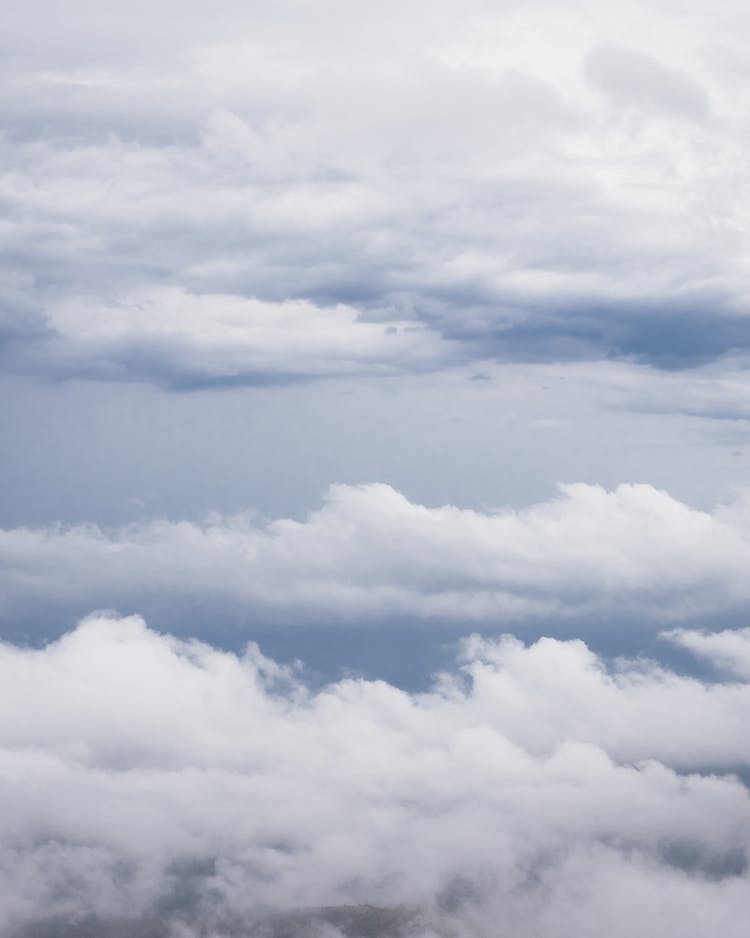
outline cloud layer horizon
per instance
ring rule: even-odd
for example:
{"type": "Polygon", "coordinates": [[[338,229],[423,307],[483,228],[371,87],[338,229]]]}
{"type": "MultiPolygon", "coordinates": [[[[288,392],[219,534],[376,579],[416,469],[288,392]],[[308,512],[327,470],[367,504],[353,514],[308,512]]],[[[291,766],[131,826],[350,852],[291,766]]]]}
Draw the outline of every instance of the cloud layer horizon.
{"type": "Polygon", "coordinates": [[[150,631],[141,618],[91,618],[40,650],[1,645],[3,812],[0,887],[3,929],[40,917],[117,919],[158,913],[183,936],[238,919],[249,925],[276,911],[327,905],[417,906],[421,911],[419,934],[488,935],[645,934],[659,921],[662,935],[704,935],[707,921],[727,936],[742,935],[750,900],[746,887],[750,834],[748,793],[750,630],[713,633],[677,631],[665,637],[711,662],[717,673],[710,682],[680,675],[646,660],[621,660],[610,668],[581,642],[543,639],[529,646],[512,637],[466,639],[458,668],[438,676],[430,692],[412,695],[381,681],[343,680],[310,692],[301,671],[278,666],[251,644],[241,656],[150,631]]]}
{"type": "Polygon", "coordinates": [[[744,938],[750,913],[750,630],[750,8],[739,0],[523,0],[383,0],[375,5],[347,0],[97,0],[8,0],[0,6],[0,930],[8,938],[643,938],[744,938]]]}

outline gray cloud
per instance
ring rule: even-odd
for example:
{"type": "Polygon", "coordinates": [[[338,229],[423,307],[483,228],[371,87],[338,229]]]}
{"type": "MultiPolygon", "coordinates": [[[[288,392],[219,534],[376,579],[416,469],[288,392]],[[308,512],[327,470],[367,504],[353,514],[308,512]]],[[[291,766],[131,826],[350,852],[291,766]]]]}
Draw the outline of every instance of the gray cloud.
{"type": "MultiPolygon", "coordinates": [[[[425,347],[415,366],[439,367],[435,333],[461,343],[463,357],[532,360],[625,358],[669,368],[690,367],[747,347],[745,170],[746,111],[735,95],[736,79],[710,48],[738,36],[739,5],[705,22],[699,11],[681,16],[678,29],[666,8],[628,4],[628,26],[601,24],[585,2],[564,11],[546,5],[534,39],[534,6],[431,5],[429,18],[398,20],[398,31],[388,28],[395,6],[364,22],[343,5],[329,2],[316,18],[294,3],[283,17],[254,5],[224,4],[225,17],[164,3],[123,14],[114,6],[96,17],[9,16],[6,41],[26,51],[6,58],[0,194],[6,216],[1,245],[18,286],[1,311],[19,341],[5,348],[6,365],[43,374],[152,381],[177,388],[226,383],[225,360],[208,352],[197,377],[190,343],[158,341],[149,327],[133,332],[127,299],[175,290],[210,312],[223,296],[243,301],[251,331],[258,303],[308,302],[320,310],[344,304],[365,322],[414,322],[425,347]],[[119,315],[130,337],[101,346],[58,326],[59,309],[90,307],[108,328],[119,315]],[[684,115],[691,119],[655,125],[653,116],[684,115]],[[169,51],[159,37],[169,27],[169,51]]],[[[231,381],[252,384],[268,378],[247,346],[239,343],[231,381]]],[[[297,360],[292,337],[288,363],[279,344],[275,381],[320,371],[297,360]]],[[[396,348],[386,368],[415,367],[396,348]]],[[[313,345],[319,322],[313,315],[306,327],[313,345]]]]}
{"type": "Polygon", "coordinates": [[[617,106],[656,109],[661,117],[671,114],[700,121],[704,121],[710,117],[710,108],[706,93],[699,83],[688,73],[665,65],[652,56],[635,49],[629,49],[611,44],[594,48],[586,59],[586,75],[592,83],[612,98],[617,106]]]}
{"type": "MultiPolygon", "coordinates": [[[[311,694],[294,672],[280,668],[251,646],[242,658],[151,632],[138,617],[120,620],[93,618],[44,650],[0,647],[1,753],[4,780],[0,869],[3,927],[47,916],[134,916],[161,911],[164,917],[219,923],[309,906],[368,903],[422,908],[424,934],[496,935],[498,926],[513,935],[594,934],[593,923],[616,935],[639,936],[657,913],[664,935],[707,936],[706,915],[728,935],[741,935],[747,909],[748,792],[727,770],[746,766],[749,695],[746,683],[702,683],[642,662],[624,662],[612,673],[580,642],[541,641],[528,648],[513,638],[467,641],[460,671],[442,676],[430,693],[410,696],[382,682],[343,681],[311,694]]],[[[732,637],[740,656],[746,658],[747,633],[732,637]]]]}

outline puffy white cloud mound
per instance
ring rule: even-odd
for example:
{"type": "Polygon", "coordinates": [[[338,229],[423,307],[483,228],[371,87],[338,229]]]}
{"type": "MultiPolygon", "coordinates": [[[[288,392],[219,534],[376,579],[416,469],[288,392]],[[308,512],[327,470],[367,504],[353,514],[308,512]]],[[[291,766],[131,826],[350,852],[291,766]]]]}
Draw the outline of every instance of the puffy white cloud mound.
{"type": "MultiPolygon", "coordinates": [[[[249,918],[264,911],[343,903],[416,904],[451,934],[535,936],[616,935],[742,936],[750,909],[750,796],[731,769],[748,770],[750,684],[735,680],[704,683],[638,660],[610,670],[581,643],[545,639],[528,648],[513,638],[467,640],[460,669],[440,677],[431,692],[410,695],[380,681],[343,680],[312,693],[294,672],[280,668],[251,645],[242,657],[153,632],[140,620],[91,617],[58,641],[40,649],[0,646],[0,902],[4,928],[31,917],[59,914],[133,915],[155,910],[194,923],[231,914],[249,918]]],[[[724,662],[729,648],[746,657],[749,634],[741,631],[701,644],[700,653],[724,662]]]]}
{"type": "Polygon", "coordinates": [[[80,612],[95,608],[141,608],[146,598],[167,595],[171,600],[201,597],[246,616],[289,621],[384,619],[397,616],[483,622],[636,616],[660,622],[746,610],[750,597],[750,516],[742,500],[711,513],[694,509],[649,485],[621,485],[612,491],[588,484],[562,485],[557,498],[524,509],[489,512],[417,505],[387,485],[331,486],[321,508],[300,522],[285,518],[268,522],[251,515],[212,518],[201,524],[161,520],[134,524],[110,531],[91,526],[10,529],[0,532],[0,550],[6,618],[40,603],[63,603],[80,612]]]}

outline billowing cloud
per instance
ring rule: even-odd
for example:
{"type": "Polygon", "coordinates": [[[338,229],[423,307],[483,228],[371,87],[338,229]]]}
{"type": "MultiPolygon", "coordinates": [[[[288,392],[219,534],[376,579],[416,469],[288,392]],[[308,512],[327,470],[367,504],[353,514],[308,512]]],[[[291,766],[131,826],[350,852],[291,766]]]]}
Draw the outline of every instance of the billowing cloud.
{"type": "MultiPolygon", "coordinates": [[[[4,931],[29,918],[156,915],[195,926],[213,922],[215,935],[234,922],[306,907],[361,904],[419,909],[420,934],[545,936],[611,934],[636,938],[658,921],[661,935],[707,936],[707,922],[728,936],[741,936],[750,910],[748,792],[731,770],[747,770],[750,688],[742,681],[703,683],[637,660],[610,670],[581,643],[545,639],[527,648],[515,639],[467,640],[460,669],[441,676],[430,692],[411,696],[384,683],[346,680],[311,693],[298,674],[269,661],[252,645],[241,657],[152,632],[137,618],[89,618],[62,639],[39,650],[0,646],[0,757],[2,768],[0,895],[4,931]]],[[[735,648],[746,658],[748,635],[737,632],[735,648]]]]}
{"type": "Polygon", "coordinates": [[[0,536],[5,619],[61,606],[72,611],[95,607],[137,609],[144,603],[168,602],[174,606],[197,601],[233,611],[234,618],[306,622],[378,620],[396,617],[496,623],[529,620],[621,620],[625,616],[661,622],[744,612],[750,602],[750,516],[743,500],[710,513],[693,509],[649,485],[622,485],[612,491],[586,484],[563,485],[557,498],[522,509],[485,513],[448,506],[433,509],[412,502],[385,484],[331,487],[321,508],[300,521],[285,519],[265,521],[250,514],[211,518],[202,524],[159,520],[105,530],[93,525],[6,529],[0,536]]]}
{"type": "Polygon", "coordinates": [[[669,3],[592,3],[418,4],[407,17],[397,5],[381,4],[375,17],[336,0],[317,5],[314,18],[303,4],[225,3],[214,17],[191,4],[105,5],[94,19],[82,6],[61,23],[53,3],[36,2],[34,16],[12,10],[0,24],[4,47],[24,52],[6,56],[0,106],[3,279],[10,285],[0,298],[0,337],[6,365],[43,374],[146,380],[178,387],[258,381],[265,345],[247,340],[259,307],[284,319],[291,302],[312,312],[272,347],[276,379],[327,373],[327,349],[318,364],[297,354],[302,333],[314,351],[335,308],[359,317],[356,328],[342,327],[341,356],[368,372],[374,360],[360,352],[375,324],[416,325],[410,337],[379,345],[375,359],[386,370],[440,365],[435,333],[460,344],[464,357],[512,360],[629,359],[668,368],[693,366],[750,348],[747,284],[746,50],[747,10],[729,2],[707,16],[697,7],[674,16],[669,3]],[[160,307],[166,294],[187,307],[185,331],[166,343],[132,306],[160,307]],[[192,343],[188,324],[200,307],[201,336],[223,330],[228,304],[246,324],[234,350],[192,343]],[[93,315],[109,337],[105,344],[91,341],[93,315]]]}

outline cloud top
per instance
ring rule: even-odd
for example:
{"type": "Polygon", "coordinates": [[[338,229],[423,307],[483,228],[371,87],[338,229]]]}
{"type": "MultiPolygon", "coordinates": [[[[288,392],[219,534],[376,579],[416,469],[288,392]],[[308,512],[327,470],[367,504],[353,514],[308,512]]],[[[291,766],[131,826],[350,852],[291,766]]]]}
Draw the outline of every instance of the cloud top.
{"type": "Polygon", "coordinates": [[[413,503],[386,484],[334,486],[329,490],[321,507],[300,521],[285,519],[265,521],[250,514],[211,518],[202,523],[155,520],[108,530],[91,525],[7,529],[0,536],[5,618],[61,603],[69,609],[138,607],[139,603],[206,601],[246,621],[255,618],[282,622],[377,621],[403,616],[436,621],[508,622],[636,619],[660,623],[742,613],[750,600],[746,571],[750,562],[748,511],[742,500],[712,513],[696,510],[647,484],[622,485],[611,491],[587,484],[562,485],[558,497],[523,509],[483,512],[448,506],[432,508],[413,503]]]}
{"type": "MultiPolygon", "coordinates": [[[[449,934],[496,934],[498,914],[508,934],[557,936],[605,922],[614,935],[636,936],[658,909],[666,934],[700,935],[708,909],[727,935],[740,936],[750,897],[747,886],[748,792],[730,771],[747,768],[750,692],[744,680],[705,684],[643,662],[623,662],[612,672],[580,642],[540,641],[528,647],[509,636],[496,641],[468,640],[459,671],[441,676],[431,692],[412,696],[381,682],[346,680],[311,693],[296,673],[267,660],[253,645],[240,657],[150,631],[142,620],[93,617],[45,649],[0,648],[0,735],[4,804],[0,858],[0,905],[5,925],[44,915],[138,915],[162,909],[162,917],[214,923],[309,906],[366,903],[415,906],[449,934]],[[635,896],[643,905],[634,917],[622,913],[635,896]]],[[[746,658],[747,633],[736,633],[735,645],[746,658]]]]}

